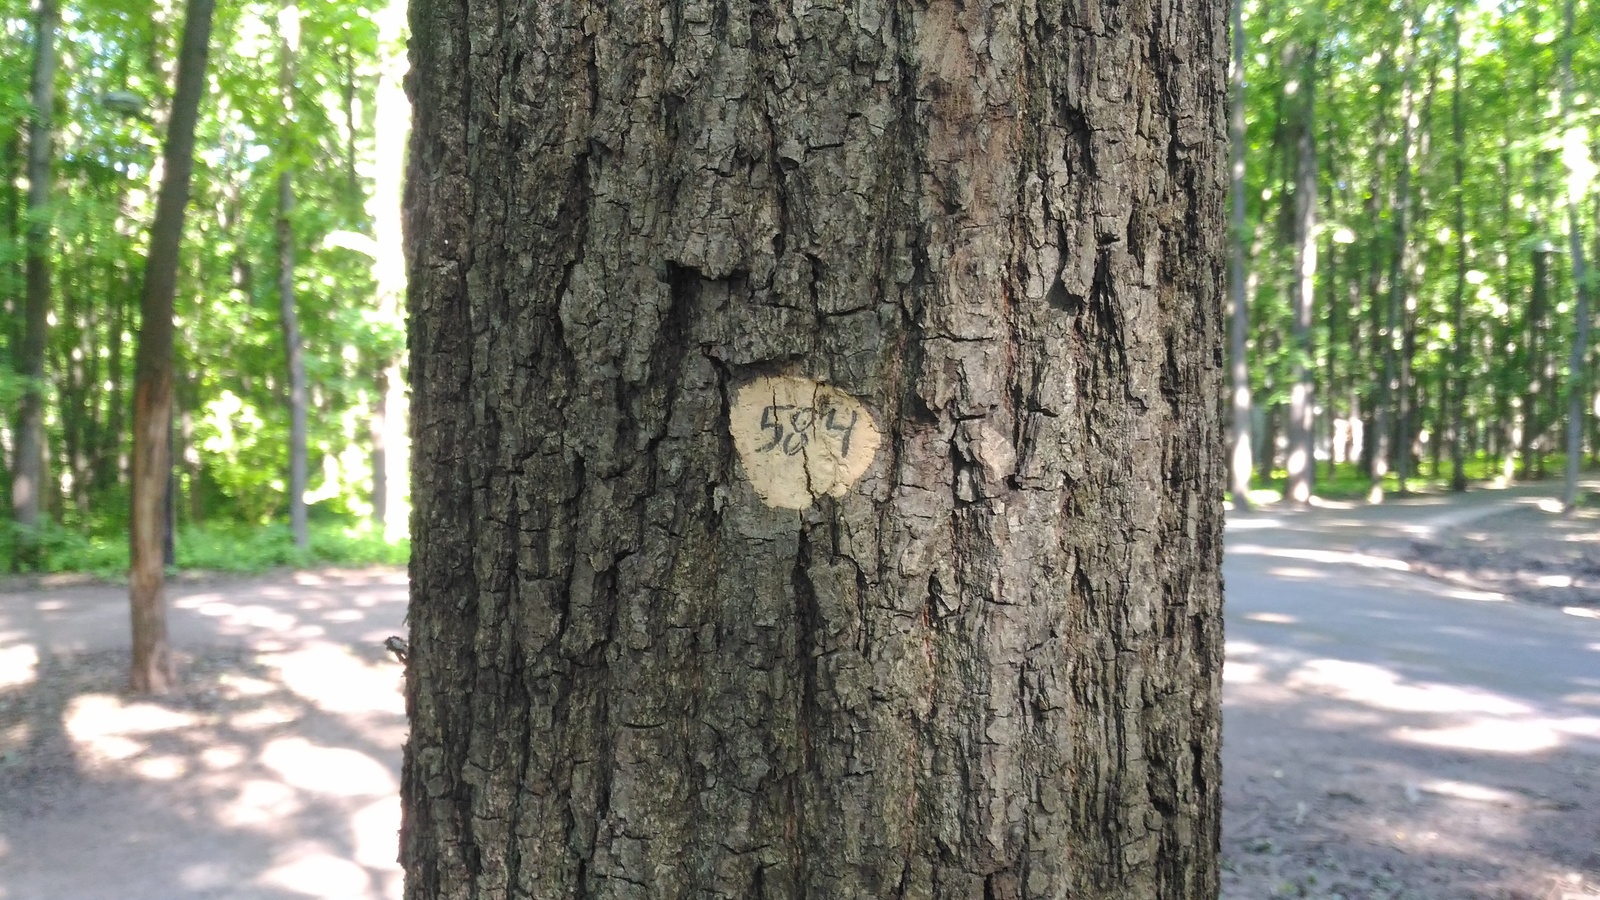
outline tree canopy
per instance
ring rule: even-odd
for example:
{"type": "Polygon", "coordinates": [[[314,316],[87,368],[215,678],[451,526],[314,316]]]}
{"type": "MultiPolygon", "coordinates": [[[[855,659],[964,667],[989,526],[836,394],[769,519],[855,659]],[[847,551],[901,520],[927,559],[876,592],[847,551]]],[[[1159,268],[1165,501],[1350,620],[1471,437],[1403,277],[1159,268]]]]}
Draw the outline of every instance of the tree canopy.
{"type": "Polygon", "coordinates": [[[1301,3],[1243,0],[1247,130],[1244,226],[1236,236],[1247,255],[1250,387],[1255,404],[1252,426],[1258,476],[1294,466],[1292,400],[1301,376],[1311,383],[1316,415],[1308,453],[1322,464],[1318,493],[1418,487],[1419,475],[1464,487],[1467,478],[1539,477],[1559,471],[1572,398],[1579,452],[1592,461],[1597,449],[1592,348],[1576,346],[1579,251],[1592,256],[1600,207],[1594,189],[1596,91],[1600,86],[1600,11],[1592,5],[1527,2],[1434,3],[1423,0],[1319,0],[1301,3]],[[1293,318],[1300,291],[1310,297],[1308,332],[1297,338],[1293,318]],[[1301,240],[1313,244],[1309,267],[1301,240]]]}
{"type": "MultiPolygon", "coordinates": [[[[180,528],[203,523],[257,527],[284,520],[290,507],[289,378],[280,287],[290,285],[307,382],[309,478],[305,498],[315,520],[347,530],[372,513],[373,415],[383,408],[384,369],[404,351],[399,305],[379,299],[375,259],[398,268],[399,252],[379,245],[378,237],[399,240],[374,219],[394,206],[375,194],[382,168],[403,153],[405,119],[379,134],[378,93],[404,52],[396,24],[404,11],[373,0],[300,5],[291,78],[279,86],[285,50],[283,4],[223,2],[218,5],[207,91],[197,129],[194,175],[175,310],[174,509],[180,528]],[[280,186],[291,171],[294,204],[286,211],[292,252],[279,256],[280,186]]],[[[52,289],[42,389],[44,400],[45,535],[36,535],[71,564],[95,560],[84,540],[102,539],[111,558],[126,526],[133,361],[140,284],[160,173],[159,154],[173,93],[182,4],[133,0],[69,0],[61,5],[53,110],[53,180],[48,206],[32,211],[24,204],[29,125],[35,113],[28,89],[37,16],[20,0],[0,2],[0,165],[0,312],[5,341],[0,346],[0,406],[12,410],[32,381],[16,365],[25,321],[22,262],[30,223],[47,228],[52,289]]],[[[16,421],[4,422],[6,474],[0,492],[10,491],[16,462],[16,421]]],[[[19,547],[25,539],[13,525],[0,546],[19,547]]]]}

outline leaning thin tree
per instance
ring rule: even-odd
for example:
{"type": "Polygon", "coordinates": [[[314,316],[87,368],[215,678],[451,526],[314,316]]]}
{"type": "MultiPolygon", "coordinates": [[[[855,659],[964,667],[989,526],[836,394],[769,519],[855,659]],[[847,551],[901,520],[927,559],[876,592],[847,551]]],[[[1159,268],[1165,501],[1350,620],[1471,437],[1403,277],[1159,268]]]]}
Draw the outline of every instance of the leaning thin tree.
{"type": "Polygon", "coordinates": [[[1222,361],[1227,34],[1224,2],[796,4],[413,0],[411,171],[407,198],[415,511],[402,852],[409,898],[1208,898],[1218,886],[1221,619],[1222,361]]]}
{"type": "Polygon", "coordinates": [[[184,213],[188,199],[198,107],[206,88],[205,71],[214,0],[188,0],[178,60],[176,86],[162,161],[163,168],[144,275],[135,377],[129,577],[132,638],[131,690],[138,693],[161,693],[169,689],[175,675],[168,637],[164,591],[163,529],[170,464],[170,428],[173,382],[173,310],[184,213]]]}

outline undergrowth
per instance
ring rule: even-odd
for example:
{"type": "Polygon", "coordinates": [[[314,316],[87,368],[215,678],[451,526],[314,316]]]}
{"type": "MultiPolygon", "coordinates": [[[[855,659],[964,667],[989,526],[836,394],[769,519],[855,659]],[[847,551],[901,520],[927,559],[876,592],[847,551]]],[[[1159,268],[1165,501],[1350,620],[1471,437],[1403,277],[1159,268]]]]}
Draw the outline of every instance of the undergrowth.
{"type": "MultiPolygon", "coordinates": [[[[304,567],[320,565],[404,565],[410,556],[410,540],[386,541],[381,530],[367,523],[312,522],[309,531],[309,549],[295,548],[289,525],[278,523],[256,526],[224,521],[179,527],[174,540],[175,569],[253,573],[279,567],[304,567]]],[[[130,564],[127,531],[87,534],[48,521],[33,532],[31,542],[14,522],[0,523],[0,573],[84,573],[106,578],[124,578],[130,564]]]]}
{"type": "MultiPolygon", "coordinates": [[[[1326,500],[1364,500],[1370,497],[1372,485],[1369,475],[1355,462],[1332,464],[1319,460],[1314,475],[1312,491],[1314,496],[1326,500]]],[[[1427,458],[1418,461],[1418,471],[1408,479],[1405,494],[1443,493],[1449,491],[1452,469],[1448,460],[1442,460],[1436,470],[1427,458]]],[[[1464,460],[1463,471],[1470,489],[1503,479],[1503,468],[1499,462],[1480,454],[1464,460]]],[[[1264,480],[1258,477],[1250,494],[1251,503],[1258,505],[1276,503],[1284,497],[1287,485],[1287,472],[1281,468],[1273,471],[1270,478],[1264,480]]],[[[1542,463],[1544,479],[1561,479],[1566,457],[1559,453],[1545,454],[1542,463]]],[[[1402,495],[1396,473],[1390,470],[1382,481],[1383,495],[1387,497],[1402,495]]],[[[1590,459],[1588,467],[1592,472],[1595,464],[1590,459]]]]}

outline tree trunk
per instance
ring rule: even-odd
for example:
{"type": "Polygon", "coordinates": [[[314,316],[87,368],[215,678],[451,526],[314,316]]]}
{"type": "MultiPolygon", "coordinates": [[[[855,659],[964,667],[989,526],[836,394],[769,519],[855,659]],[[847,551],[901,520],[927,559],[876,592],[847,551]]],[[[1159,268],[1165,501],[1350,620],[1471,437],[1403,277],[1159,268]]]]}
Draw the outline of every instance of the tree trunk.
{"type": "MultiPolygon", "coordinates": [[[[1521,380],[1530,377],[1531,367],[1517,364],[1528,352],[1527,341],[1516,341],[1515,316],[1496,316],[1491,326],[1494,352],[1503,354],[1503,364],[1497,367],[1499,375],[1495,381],[1497,410],[1500,420],[1500,477],[1506,485],[1514,479],[1518,460],[1526,461],[1522,443],[1525,426],[1526,405],[1523,397],[1514,397],[1521,380]]],[[[1517,293],[1514,280],[1517,254],[1513,226],[1512,200],[1515,174],[1512,151],[1514,142],[1511,116],[1502,116],[1500,140],[1499,238],[1496,255],[1500,270],[1501,292],[1508,306],[1514,303],[1517,293]]],[[[1496,37],[1504,42],[1511,34],[1511,0],[1502,0],[1496,37]]],[[[1502,72],[1501,89],[1507,97],[1513,95],[1512,67],[1505,67],[1502,72]]]]}
{"type": "Polygon", "coordinates": [[[307,419],[307,380],[295,298],[294,268],[295,264],[294,195],[293,183],[295,114],[293,93],[300,24],[298,6],[292,1],[279,12],[280,59],[279,84],[281,100],[285,110],[281,149],[285,156],[278,178],[278,211],[276,226],[279,272],[280,321],[285,346],[290,424],[288,455],[290,471],[288,501],[292,535],[295,546],[303,551],[309,548],[307,512],[304,498],[308,480],[307,419]]]}
{"type": "MultiPolygon", "coordinates": [[[[1416,472],[1416,450],[1419,439],[1419,425],[1423,419],[1425,389],[1414,375],[1420,312],[1417,293],[1412,290],[1412,284],[1421,285],[1425,268],[1423,253],[1411,253],[1410,247],[1398,251],[1411,265],[1401,278],[1402,292],[1400,305],[1402,338],[1398,375],[1399,391],[1396,472],[1398,493],[1409,493],[1408,481],[1416,472]]],[[[1431,112],[1437,84],[1437,65],[1430,61],[1420,116],[1412,144],[1414,158],[1405,165],[1409,171],[1413,163],[1419,173],[1432,169],[1431,112]]],[[[1426,233],[1425,223],[1431,208],[1427,179],[1422,179],[1417,192],[1418,220],[1407,230],[1405,241],[1409,242],[1412,233],[1426,233]]]]}
{"type": "MultiPolygon", "coordinates": [[[[1389,450],[1392,443],[1389,428],[1393,373],[1393,334],[1388,315],[1388,297],[1384,280],[1384,256],[1378,236],[1383,224],[1384,176],[1389,158],[1388,148],[1392,55],[1386,46],[1379,59],[1380,82],[1373,126],[1373,133],[1379,136],[1364,208],[1368,216],[1368,238],[1363,244],[1367,254],[1368,331],[1371,343],[1369,371],[1374,374],[1363,430],[1363,469],[1370,481],[1369,500],[1381,501],[1383,482],[1388,470],[1389,450]]],[[[1409,108],[1409,78],[1412,56],[1406,53],[1402,58],[1401,105],[1403,111],[1409,108]]]]}
{"type": "MultiPolygon", "coordinates": [[[[1256,463],[1258,469],[1275,477],[1277,468],[1279,439],[1282,429],[1282,420],[1285,408],[1282,403],[1269,403],[1262,409],[1259,447],[1256,463]]],[[[1269,380],[1265,393],[1272,393],[1273,387],[1269,380]]],[[[1279,348],[1273,347],[1274,352],[1279,348]]]]}
{"type": "Polygon", "coordinates": [[[1223,4],[1042,4],[1025,17],[991,5],[687,6],[668,13],[637,3],[467,5],[421,0],[412,6],[414,131],[407,199],[416,495],[402,849],[409,898],[1215,898],[1218,889],[1221,535],[1226,43],[1223,4]]]}
{"type": "Polygon", "coordinates": [[[1564,7],[1563,43],[1561,52],[1560,93],[1561,125],[1564,143],[1563,156],[1567,172],[1567,211],[1569,248],[1576,299],[1574,339],[1569,360],[1567,438],[1563,508],[1569,515],[1578,503],[1578,485],[1587,395],[1586,359],[1590,322],[1590,302],[1581,227],[1581,208],[1584,185],[1576,170],[1590,163],[1588,156],[1589,149],[1583,142],[1583,132],[1576,127],[1572,112],[1572,95],[1575,91],[1572,72],[1574,0],[1566,0],[1564,7]]]}
{"type": "MultiPolygon", "coordinates": [[[[367,209],[374,222],[375,251],[372,274],[376,288],[380,327],[403,327],[403,303],[406,289],[405,254],[401,223],[406,138],[410,128],[409,111],[403,83],[407,65],[404,47],[406,2],[394,0],[377,17],[381,58],[376,89],[374,189],[367,209]]],[[[393,346],[382,340],[370,429],[373,446],[373,520],[382,526],[386,539],[395,540],[405,533],[409,453],[405,425],[407,413],[403,373],[405,347],[397,341],[393,346]]]]}
{"type": "Polygon", "coordinates": [[[1466,224],[1464,194],[1464,133],[1461,102],[1463,86],[1461,33],[1458,8],[1451,6],[1450,17],[1453,45],[1452,120],[1456,254],[1456,283],[1451,307],[1452,325],[1451,343],[1452,377],[1447,382],[1447,400],[1449,411],[1449,437],[1452,473],[1449,488],[1456,492],[1464,491],[1467,485],[1464,464],[1463,444],[1465,394],[1470,377],[1467,367],[1465,351],[1468,339],[1465,334],[1466,248],[1466,224]]]}
{"type": "Polygon", "coordinates": [[[107,382],[107,403],[105,437],[96,460],[94,488],[99,493],[122,481],[125,474],[125,447],[123,435],[125,400],[123,335],[126,323],[130,279],[124,274],[108,295],[111,303],[108,333],[107,382]]]}
{"type": "Polygon", "coordinates": [[[135,359],[135,376],[129,578],[132,627],[132,660],[130,687],[135,693],[163,693],[169,689],[175,676],[168,636],[164,594],[163,537],[170,466],[170,428],[173,386],[173,312],[183,221],[193,163],[194,132],[200,100],[206,90],[205,71],[214,0],[188,0],[181,41],[174,98],[163,155],[163,171],[152,228],[141,299],[141,321],[135,359]]]}
{"type": "Polygon", "coordinates": [[[1315,43],[1295,54],[1299,67],[1298,84],[1302,95],[1297,98],[1294,128],[1295,167],[1292,203],[1292,237],[1294,256],[1291,291],[1291,328],[1293,344],[1292,381],[1289,407],[1286,500],[1302,506],[1310,502],[1314,463],[1313,327],[1317,249],[1315,228],[1318,194],[1318,168],[1315,127],[1315,84],[1317,48],[1315,43]]]}
{"type": "Polygon", "coordinates": [[[1404,428],[1407,372],[1401,371],[1395,340],[1406,302],[1408,278],[1406,259],[1409,239],[1410,185],[1413,135],[1414,73],[1417,41],[1414,22],[1407,16],[1402,35],[1406,48],[1402,64],[1403,74],[1400,109],[1401,133],[1393,212],[1393,245],[1390,258],[1389,287],[1383,343],[1384,359],[1376,424],[1378,449],[1375,454],[1372,475],[1371,500],[1382,500],[1382,479],[1388,470],[1392,431],[1400,432],[1392,444],[1401,493],[1405,490],[1406,461],[1409,455],[1404,428]],[[1392,429],[1391,421],[1400,426],[1392,429]]]}
{"type": "Polygon", "coordinates": [[[1245,38],[1242,19],[1243,0],[1231,0],[1232,64],[1230,75],[1230,209],[1231,214],[1229,287],[1230,307],[1230,384],[1232,395],[1230,437],[1230,491],[1235,508],[1248,511],[1250,507],[1249,495],[1253,466],[1251,443],[1251,392],[1247,342],[1249,323],[1246,288],[1246,233],[1247,227],[1245,185],[1246,164],[1245,67],[1245,38]]]}
{"type": "Polygon", "coordinates": [[[1544,474],[1542,434],[1543,430],[1542,393],[1547,390],[1549,377],[1545,347],[1546,320],[1548,316],[1549,255],[1552,249],[1540,244],[1532,250],[1532,277],[1527,329],[1531,377],[1524,401],[1523,462],[1522,470],[1524,479],[1542,478],[1544,474]]]}
{"type": "MultiPolygon", "coordinates": [[[[1337,476],[1335,442],[1340,419],[1338,401],[1341,394],[1337,368],[1343,313],[1339,297],[1340,285],[1338,278],[1341,270],[1337,249],[1329,229],[1323,229],[1322,235],[1324,243],[1321,253],[1325,271],[1324,304],[1326,311],[1326,350],[1322,377],[1324,402],[1322,420],[1327,449],[1327,477],[1330,484],[1337,476]]],[[[1312,465],[1312,490],[1316,490],[1317,483],[1316,466],[1312,465]]],[[[1331,208],[1334,202],[1331,194],[1323,200],[1327,208],[1331,208]]],[[[1330,171],[1330,179],[1339,177],[1338,173],[1330,171]]]]}
{"type": "Polygon", "coordinates": [[[31,546],[31,531],[38,525],[46,477],[44,442],[45,369],[51,296],[51,228],[47,217],[52,167],[52,124],[55,101],[56,50],[55,41],[59,12],[56,0],[39,0],[36,23],[32,94],[33,113],[29,127],[27,167],[28,184],[25,235],[25,292],[23,333],[15,358],[15,368],[22,381],[14,445],[11,498],[13,516],[31,546]]]}

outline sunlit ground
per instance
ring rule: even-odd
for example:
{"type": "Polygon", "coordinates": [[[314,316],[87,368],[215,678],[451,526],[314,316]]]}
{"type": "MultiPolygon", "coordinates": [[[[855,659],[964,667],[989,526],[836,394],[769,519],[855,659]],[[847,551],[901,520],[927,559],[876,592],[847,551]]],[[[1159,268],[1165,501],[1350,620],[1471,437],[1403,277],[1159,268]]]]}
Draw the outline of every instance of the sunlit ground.
{"type": "MultiPolygon", "coordinates": [[[[1225,679],[1225,883],[1239,900],[1260,896],[1511,897],[1593,900],[1600,897],[1600,635],[1591,605],[1541,609],[1512,601],[1507,595],[1421,578],[1404,559],[1404,542],[1437,531],[1500,527],[1483,506],[1449,505],[1419,513],[1364,510],[1311,517],[1266,513],[1230,522],[1227,552],[1230,603],[1225,679]]],[[[1498,502],[1515,506],[1538,501],[1509,496],[1498,502]]]]}
{"type": "MultiPolygon", "coordinates": [[[[1314,534],[1302,518],[1259,515],[1230,525],[1226,764],[1228,882],[1288,886],[1291,893],[1233,893],[1236,900],[1272,895],[1456,898],[1518,884],[1528,898],[1591,898],[1600,894],[1600,628],[1587,607],[1532,611],[1499,595],[1421,581],[1404,561],[1367,546],[1373,523],[1362,510],[1324,511],[1314,534]]],[[[381,648],[383,637],[404,631],[404,574],[327,571],[178,589],[172,597],[175,643],[189,652],[185,689],[171,699],[137,700],[122,695],[126,610],[118,588],[87,587],[0,596],[0,900],[172,900],[186,898],[386,900],[399,897],[397,771],[404,734],[399,667],[381,648]]]]}
{"type": "Polygon", "coordinates": [[[125,602],[115,589],[90,588],[0,597],[0,900],[70,900],[196,897],[374,899],[400,897],[398,763],[405,732],[399,666],[381,649],[382,638],[403,631],[404,573],[322,573],[177,590],[172,603],[176,645],[189,650],[183,688],[170,698],[136,699],[123,695],[125,602]]]}

